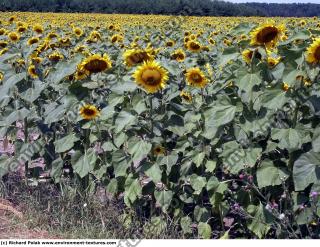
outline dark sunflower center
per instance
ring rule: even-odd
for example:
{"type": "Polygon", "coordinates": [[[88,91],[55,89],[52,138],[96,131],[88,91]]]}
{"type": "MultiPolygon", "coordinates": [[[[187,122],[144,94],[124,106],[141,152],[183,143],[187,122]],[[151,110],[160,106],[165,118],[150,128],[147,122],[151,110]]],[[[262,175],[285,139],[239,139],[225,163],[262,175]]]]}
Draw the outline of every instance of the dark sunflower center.
{"type": "Polygon", "coordinates": [[[161,74],[158,70],[152,69],[146,69],[142,74],[142,76],[141,77],[144,82],[149,85],[156,85],[160,83],[161,79],[161,74]]]}
{"type": "Polygon", "coordinates": [[[85,64],[84,68],[92,73],[96,73],[101,72],[108,68],[108,65],[106,61],[96,59],[91,61],[86,64],[85,64]]]}
{"type": "Polygon", "coordinates": [[[314,56],[317,60],[320,60],[320,47],[319,45],[315,51],[314,56]]]}
{"type": "Polygon", "coordinates": [[[257,38],[258,42],[263,43],[267,43],[272,41],[277,37],[278,33],[278,29],[274,27],[267,27],[263,29],[262,29],[258,35],[257,38]]]}
{"type": "Polygon", "coordinates": [[[84,109],[83,113],[85,114],[83,115],[90,116],[94,116],[95,115],[95,111],[91,109],[84,109]]]}
{"type": "Polygon", "coordinates": [[[198,50],[196,49],[200,49],[200,48],[199,44],[192,42],[190,45],[191,49],[198,50]]]}
{"type": "Polygon", "coordinates": [[[191,75],[191,78],[193,82],[198,83],[202,82],[202,78],[200,74],[196,73],[195,73],[191,75]]]}
{"type": "Polygon", "coordinates": [[[140,63],[145,60],[147,56],[146,52],[141,53],[133,54],[133,55],[129,57],[129,61],[134,64],[140,63]]]}

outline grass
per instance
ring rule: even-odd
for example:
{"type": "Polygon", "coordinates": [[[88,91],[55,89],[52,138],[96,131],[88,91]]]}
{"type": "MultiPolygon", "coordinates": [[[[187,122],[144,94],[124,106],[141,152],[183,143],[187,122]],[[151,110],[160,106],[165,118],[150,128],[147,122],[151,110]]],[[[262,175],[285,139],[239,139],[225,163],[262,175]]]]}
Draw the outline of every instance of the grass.
{"type": "Polygon", "coordinates": [[[76,190],[67,184],[63,185],[61,190],[56,185],[47,183],[36,186],[27,186],[23,180],[11,176],[5,183],[5,193],[4,198],[19,206],[24,215],[26,227],[33,230],[37,229],[48,232],[50,236],[69,239],[112,239],[145,238],[174,239],[185,238],[175,223],[168,220],[166,229],[159,232],[144,232],[143,227],[147,222],[146,218],[134,211],[128,211],[121,200],[116,201],[108,199],[96,193],[84,197],[76,190]]]}

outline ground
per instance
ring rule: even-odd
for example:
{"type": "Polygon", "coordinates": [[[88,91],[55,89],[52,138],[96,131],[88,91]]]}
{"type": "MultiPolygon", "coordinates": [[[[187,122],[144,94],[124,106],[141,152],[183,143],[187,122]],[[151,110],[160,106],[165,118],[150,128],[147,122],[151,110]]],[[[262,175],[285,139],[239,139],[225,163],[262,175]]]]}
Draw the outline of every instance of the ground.
{"type": "Polygon", "coordinates": [[[39,238],[37,239],[46,238],[44,239],[51,238],[56,238],[55,236],[51,236],[48,232],[41,230],[34,229],[32,230],[28,229],[26,220],[21,212],[13,205],[8,201],[0,198],[0,239],[32,239],[39,238]]]}

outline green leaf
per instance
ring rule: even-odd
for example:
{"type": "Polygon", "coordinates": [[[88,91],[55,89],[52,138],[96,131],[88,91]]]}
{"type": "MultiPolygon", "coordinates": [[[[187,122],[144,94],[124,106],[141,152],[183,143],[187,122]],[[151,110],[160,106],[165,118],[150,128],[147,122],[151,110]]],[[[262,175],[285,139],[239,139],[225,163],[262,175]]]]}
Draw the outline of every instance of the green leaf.
{"type": "Polygon", "coordinates": [[[168,209],[170,205],[171,201],[173,197],[173,192],[168,190],[164,190],[160,191],[154,191],[154,195],[157,202],[158,203],[160,204],[163,211],[166,212],[168,209]]]}
{"type": "Polygon", "coordinates": [[[289,177],[289,172],[283,168],[276,167],[271,160],[263,160],[261,164],[257,170],[257,180],[259,188],[263,188],[263,187],[279,185],[289,177]]]}
{"type": "Polygon", "coordinates": [[[52,163],[52,167],[50,172],[50,176],[53,178],[56,183],[59,183],[60,182],[60,178],[62,174],[63,165],[63,161],[59,156],[59,158],[53,161],[52,163]]]}
{"type": "Polygon", "coordinates": [[[203,162],[205,157],[205,153],[203,152],[199,152],[201,153],[197,153],[192,157],[192,161],[197,165],[195,166],[200,167],[203,162]]]}
{"type": "Polygon", "coordinates": [[[262,149],[260,148],[255,148],[243,149],[237,142],[233,141],[223,144],[223,152],[219,155],[221,156],[223,160],[223,164],[229,169],[232,174],[237,174],[243,169],[246,167],[253,167],[261,155],[262,153],[262,149]]]}
{"type": "Polygon", "coordinates": [[[320,152],[320,129],[319,127],[315,129],[313,135],[312,145],[314,153],[315,152],[320,152]]]}
{"type": "Polygon", "coordinates": [[[76,134],[69,134],[69,135],[64,137],[61,139],[55,141],[54,143],[55,147],[55,151],[58,153],[62,153],[67,151],[71,149],[74,145],[74,143],[78,141],[80,139],[74,135],[76,134]]]}
{"type": "Polygon", "coordinates": [[[267,108],[270,109],[281,109],[288,100],[288,99],[286,96],[286,92],[280,89],[272,89],[270,90],[266,90],[263,95],[262,93],[261,100],[261,102],[262,106],[267,108]]]}
{"type": "Polygon", "coordinates": [[[262,81],[261,76],[260,78],[259,74],[255,74],[245,73],[245,75],[239,78],[239,82],[236,84],[239,88],[240,89],[246,92],[251,92],[253,87],[256,85],[260,85],[262,81]]]}
{"type": "Polygon", "coordinates": [[[135,116],[134,116],[128,112],[124,111],[121,111],[117,117],[115,123],[115,129],[116,133],[122,132],[121,131],[125,128],[131,126],[135,121],[135,116]]]}
{"type": "Polygon", "coordinates": [[[192,222],[191,218],[187,216],[183,217],[182,217],[180,221],[180,225],[184,234],[188,234],[190,233],[191,235],[192,231],[191,226],[192,222]]]}
{"type": "Polygon", "coordinates": [[[320,178],[320,154],[312,151],[309,151],[309,152],[302,155],[295,161],[293,168],[293,179],[296,191],[302,191],[312,183],[314,183],[319,182],[320,178]]]}
{"type": "Polygon", "coordinates": [[[290,129],[279,129],[273,128],[271,134],[271,138],[274,140],[278,140],[280,141],[278,145],[281,149],[288,149],[289,151],[293,151],[299,149],[304,142],[305,138],[309,136],[307,132],[302,130],[289,128],[290,129]]]}
{"type": "Polygon", "coordinates": [[[202,190],[206,185],[207,182],[205,177],[202,177],[195,174],[192,174],[190,177],[190,183],[192,187],[198,195],[199,194],[200,194],[202,190]]]}
{"type": "Polygon", "coordinates": [[[106,191],[112,194],[113,195],[115,195],[118,191],[118,183],[117,179],[113,178],[113,180],[112,178],[106,188],[106,191]]]}
{"type": "Polygon", "coordinates": [[[233,47],[229,47],[231,48],[225,48],[223,52],[219,57],[218,63],[217,65],[218,67],[222,67],[226,65],[229,62],[236,59],[240,56],[240,53],[239,53],[237,48],[233,47]]]}
{"type": "Polygon", "coordinates": [[[150,153],[152,146],[152,144],[140,139],[136,137],[134,137],[130,139],[128,143],[128,151],[132,156],[132,161],[134,162],[138,162],[142,160],[144,158],[150,153]]]}
{"type": "Polygon", "coordinates": [[[213,172],[215,169],[216,167],[216,163],[218,162],[211,160],[207,160],[206,165],[205,163],[206,171],[207,172],[213,172]]]}
{"type": "Polygon", "coordinates": [[[73,164],[73,168],[76,173],[82,178],[89,174],[92,170],[93,171],[95,164],[96,164],[97,156],[94,150],[93,149],[89,149],[73,164]]]}
{"type": "Polygon", "coordinates": [[[125,186],[124,199],[125,203],[129,208],[136,200],[141,195],[142,191],[142,188],[138,179],[133,177],[132,175],[129,175],[126,180],[125,182],[125,186]]]}
{"type": "Polygon", "coordinates": [[[126,176],[127,174],[127,170],[130,165],[126,156],[126,155],[123,150],[118,150],[112,153],[112,165],[114,169],[114,171],[115,177],[126,176]]]}
{"type": "Polygon", "coordinates": [[[200,237],[206,239],[210,239],[212,235],[212,230],[210,225],[206,223],[200,222],[198,225],[198,232],[200,237]]]}
{"type": "Polygon", "coordinates": [[[162,172],[158,164],[154,163],[156,164],[148,163],[148,168],[146,168],[145,173],[147,176],[151,178],[154,183],[156,183],[161,182],[162,174],[162,172]]]}
{"type": "Polygon", "coordinates": [[[194,216],[196,221],[199,222],[207,222],[208,218],[209,220],[210,215],[209,211],[205,207],[201,207],[197,205],[194,209],[194,216]]]}
{"type": "Polygon", "coordinates": [[[271,227],[270,223],[270,219],[267,214],[266,210],[264,209],[262,204],[260,203],[259,207],[254,205],[249,205],[247,209],[248,213],[253,217],[252,219],[248,220],[247,226],[249,230],[250,230],[261,239],[262,238],[266,236],[271,227]]]}
{"type": "Polygon", "coordinates": [[[234,119],[236,111],[236,106],[230,105],[215,105],[208,110],[204,112],[206,129],[208,129],[222,126],[230,122],[234,119]]]}

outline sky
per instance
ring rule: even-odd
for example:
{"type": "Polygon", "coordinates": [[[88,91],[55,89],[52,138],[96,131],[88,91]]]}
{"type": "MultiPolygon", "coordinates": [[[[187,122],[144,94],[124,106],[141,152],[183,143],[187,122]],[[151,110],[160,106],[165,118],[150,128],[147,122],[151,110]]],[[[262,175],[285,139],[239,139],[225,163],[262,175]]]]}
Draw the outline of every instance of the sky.
{"type": "Polygon", "coordinates": [[[225,0],[223,1],[235,2],[233,3],[248,2],[256,2],[273,3],[316,3],[320,4],[320,0],[225,0]]]}

